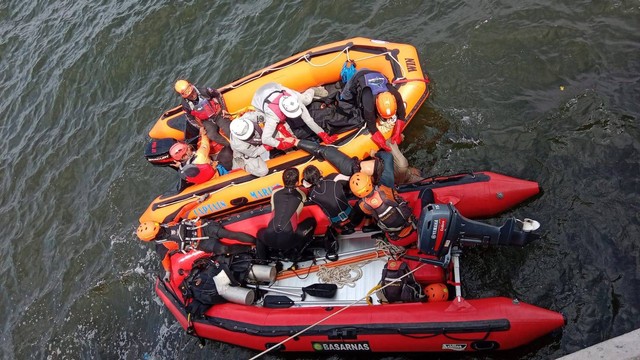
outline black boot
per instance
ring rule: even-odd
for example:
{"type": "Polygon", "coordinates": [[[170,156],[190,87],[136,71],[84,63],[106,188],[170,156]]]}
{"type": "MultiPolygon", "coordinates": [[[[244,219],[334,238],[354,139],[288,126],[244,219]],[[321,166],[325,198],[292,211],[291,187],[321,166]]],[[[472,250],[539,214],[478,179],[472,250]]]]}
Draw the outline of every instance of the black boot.
{"type": "Polygon", "coordinates": [[[312,141],[308,140],[301,139],[298,144],[297,147],[305,151],[319,159],[321,161],[325,160],[321,150],[321,146],[319,144],[312,141]]]}
{"type": "Polygon", "coordinates": [[[341,233],[341,235],[349,235],[354,233],[355,231],[355,229],[353,225],[349,222],[342,226],[341,233]]]}
{"type": "Polygon", "coordinates": [[[332,227],[330,227],[325,237],[324,241],[324,245],[326,253],[325,258],[330,261],[335,261],[339,259],[338,253],[339,243],[338,245],[336,230],[332,227]]]}

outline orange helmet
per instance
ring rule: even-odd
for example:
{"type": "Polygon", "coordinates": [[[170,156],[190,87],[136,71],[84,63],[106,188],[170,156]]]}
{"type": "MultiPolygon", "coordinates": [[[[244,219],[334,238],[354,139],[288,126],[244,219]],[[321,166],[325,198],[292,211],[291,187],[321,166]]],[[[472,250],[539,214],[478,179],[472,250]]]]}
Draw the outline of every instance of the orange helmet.
{"type": "Polygon", "coordinates": [[[447,286],[442,283],[431,284],[426,286],[424,290],[428,301],[433,302],[438,302],[447,301],[449,296],[449,292],[447,286]]]}
{"type": "Polygon", "coordinates": [[[150,241],[154,239],[158,233],[160,229],[160,224],[155,222],[149,221],[145,221],[140,224],[137,230],[137,235],[140,240],[145,241],[150,241]]]}
{"type": "Polygon", "coordinates": [[[170,155],[173,159],[177,161],[181,161],[184,156],[187,152],[188,148],[187,144],[182,142],[178,142],[174,144],[173,144],[170,149],[169,151],[170,155]]]}
{"type": "Polygon", "coordinates": [[[192,86],[188,81],[184,80],[177,80],[174,87],[176,92],[177,92],[184,98],[186,98],[190,96],[193,90],[192,86]]]}
{"type": "Polygon", "coordinates": [[[356,172],[351,176],[350,181],[350,188],[353,194],[358,198],[362,198],[370,194],[373,190],[373,184],[371,176],[368,175],[362,172],[356,172]]]}
{"type": "Polygon", "coordinates": [[[378,112],[382,118],[388,119],[392,117],[396,114],[397,108],[397,103],[395,98],[390,92],[386,91],[385,92],[379,93],[376,98],[376,107],[378,112]]]}

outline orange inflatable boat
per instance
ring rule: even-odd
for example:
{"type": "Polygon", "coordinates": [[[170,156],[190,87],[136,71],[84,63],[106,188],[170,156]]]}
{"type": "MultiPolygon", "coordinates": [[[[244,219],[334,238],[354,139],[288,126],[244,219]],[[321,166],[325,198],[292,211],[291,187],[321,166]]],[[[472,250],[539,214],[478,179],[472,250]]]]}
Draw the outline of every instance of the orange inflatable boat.
{"type": "MultiPolygon", "coordinates": [[[[230,113],[237,116],[247,109],[256,90],[266,83],[276,82],[294,90],[303,91],[311,87],[335,84],[340,80],[340,73],[345,62],[354,60],[359,70],[365,68],[383,73],[399,91],[405,103],[407,123],[412,119],[429,94],[428,81],[422,70],[416,49],[411,45],[361,38],[355,38],[321,46],[299,53],[217,89],[221,92],[224,108],[230,113]]],[[[202,184],[190,186],[176,194],[157,196],[138,220],[163,223],[171,220],[186,204],[191,204],[204,194],[209,195],[207,199],[187,214],[187,218],[228,214],[250,205],[263,203],[269,200],[273,187],[281,183],[281,172],[288,167],[298,167],[301,172],[308,165],[315,164],[324,174],[337,171],[329,162],[318,159],[303,150],[296,150],[268,161],[269,175],[257,178],[243,170],[235,170],[227,174],[216,177],[202,184]]],[[[335,144],[339,150],[350,157],[367,158],[371,152],[378,150],[365,127],[339,134],[339,139],[335,144]]],[[[156,139],[171,138],[177,140],[185,140],[185,129],[176,126],[185,115],[180,106],[164,113],[149,132],[150,137],[156,139]]],[[[391,129],[379,128],[386,139],[391,135],[391,129]]]]}

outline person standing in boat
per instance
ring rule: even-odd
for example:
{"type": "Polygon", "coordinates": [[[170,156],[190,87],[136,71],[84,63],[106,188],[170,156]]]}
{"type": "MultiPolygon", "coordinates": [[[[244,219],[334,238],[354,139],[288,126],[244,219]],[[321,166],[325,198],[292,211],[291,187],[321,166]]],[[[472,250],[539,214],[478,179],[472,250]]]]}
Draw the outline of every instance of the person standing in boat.
{"type": "Polygon", "coordinates": [[[412,210],[402,198],[398,196],[393,187],[381,184],[375,184],[371,176],[362,172],[357,172],[350,177],[350,188],[352,193],[360,199],[357,204],[364,213],[373,217],[377,224],[384,232],[386,236],[393,244],[401,246],[409,245],[413,240],[409,235],[413,234],[416,227],[415,220],[412,210]]]}
{"type": "Polygon", "coordinates": [[[253,175],[260,177],[267,175],[269,171],[266,161],[269,159],[269,146],[265,147],[262,143],[262,137],[264,122],[264,115],[256,111],[249,111],[231,122],[230,128],[231,132],[230,144],[233,151],[233,169],[241,168],[253,175]]]}
{"type": "Polygon", "coordinates": [[[200,184],[205,182],[216,176],[219,170],[217,161],[214,161],[209,157],[210,145],[206,129],[203,127],[200,128],[200,142],[197,150],[194,152],[191,146],[183,142],[177,142],[170,147],[169,154],[174,159],[176,167],[179,169],[180,178],[188,183],[195,184],[200,184]]]}
{"type": "Polygon", "coordinates": [[[310,139],[317,135],[324,143],[329,144],[335,142],[337,136],[327,134],[312,118],[306,106],[312,102],[314,95],[327,96],[326,90],[321,87],[311,88],[302,93],[285,87],[277,83],[267,83],[258,89],[254,95],[251,103],[254,108],[265,114],[265,123],[262,136],[262,143],[280,150],[292,149],[293,145],[290,141],[285,141],[286,138],[310,139]]]}
{"type": "Polygon", "coordinates": [[[402,140],[401,134],[406,122],[406,111],[402,97],[398,90],[389,82],[385,75],[379,72],[367,69],[363,69],[358,71],[348,80],[339,96],[339,100],[348,103],[361,111],[361,115],[365,122],[374,143],[384,150],[392,151],[386,140],[377,128],[377,119],[393,125],[393,132],[390,141],[393,144],[399,144],[402,140]]]}
{"type": "Polygon", "coordinates": [[[231,170],[232,160],[232,151],[229,144],[230,128],[230,122],[229,115],[222,107],[221,95],[218,90],[209,87],[203,88],[197,88],[192,84],[185,80],[179,80],[175,82],[174,90],[181,95],[182,99],[181,104],[185,112],[190,123],[197,128],[204,127],[207,131],[211,145],[211,156],[217,159],[226,170],[231,170]]]}
{"type": "Polygon", "coordinates": [[[262,259],[268,259],[277,252],[279,257],[284,257],[295,262],[299,258],[304,247],[313,239],[313,235],[316,225],[316,220],[312,216],[302,221],[299,217],[307,196],[298,188],[299,172],[298,168],[287,168],[283,173],[283,181],[284,187],[274,187],[271,199],[271,218],[266,229],[260,232],[256,246],[256,255],[262,259]]]}

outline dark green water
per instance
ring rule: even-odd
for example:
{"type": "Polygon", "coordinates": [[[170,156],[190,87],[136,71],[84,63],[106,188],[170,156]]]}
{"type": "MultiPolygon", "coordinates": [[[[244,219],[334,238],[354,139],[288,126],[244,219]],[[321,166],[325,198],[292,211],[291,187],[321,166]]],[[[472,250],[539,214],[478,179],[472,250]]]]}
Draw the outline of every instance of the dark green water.
{"type": "MultiPolygon", "coordinates": [[[[551,359],[640,327],[640,43],[640,3],[636,1],[359,1],[103,1],[7,1],[0,3],[0,83],[1,137],[0,219],[4,231],[4,255],[0,260],[0,358],[103,359],[248,358],[256,353],[212,341],[201,351],[158,301],[152,284],[161,267],[152,248],[139,242],[134,234],[138,217],[156,195],[174,184],[175,175],[166,169],[153,168],[142,158],[147,132],[162,111],[179,103],[171,85],[183,76],[201,85],[219,86],[298,51],[329,42],[360,36],[414,44],[420,53],[422,66],[432,80],[432,96],[413,120],[403,147],[411,161],[429,175],[468,170],[489,170],[538,181],[545,191],[540,197],[504,215],[535,218],[542,223],[543,239],[524,249],[478,249],[465,253],[463,260],[464,295],[469,298],[497,295],[513,297],[564,313],[569,321],[561,336],[546,338],[512,352],[474,355],[428,355],[432,358],[551,359]]],[[[426,358],[426,355],[392,354],[369,356],[376,359],[426,358]]]]}

